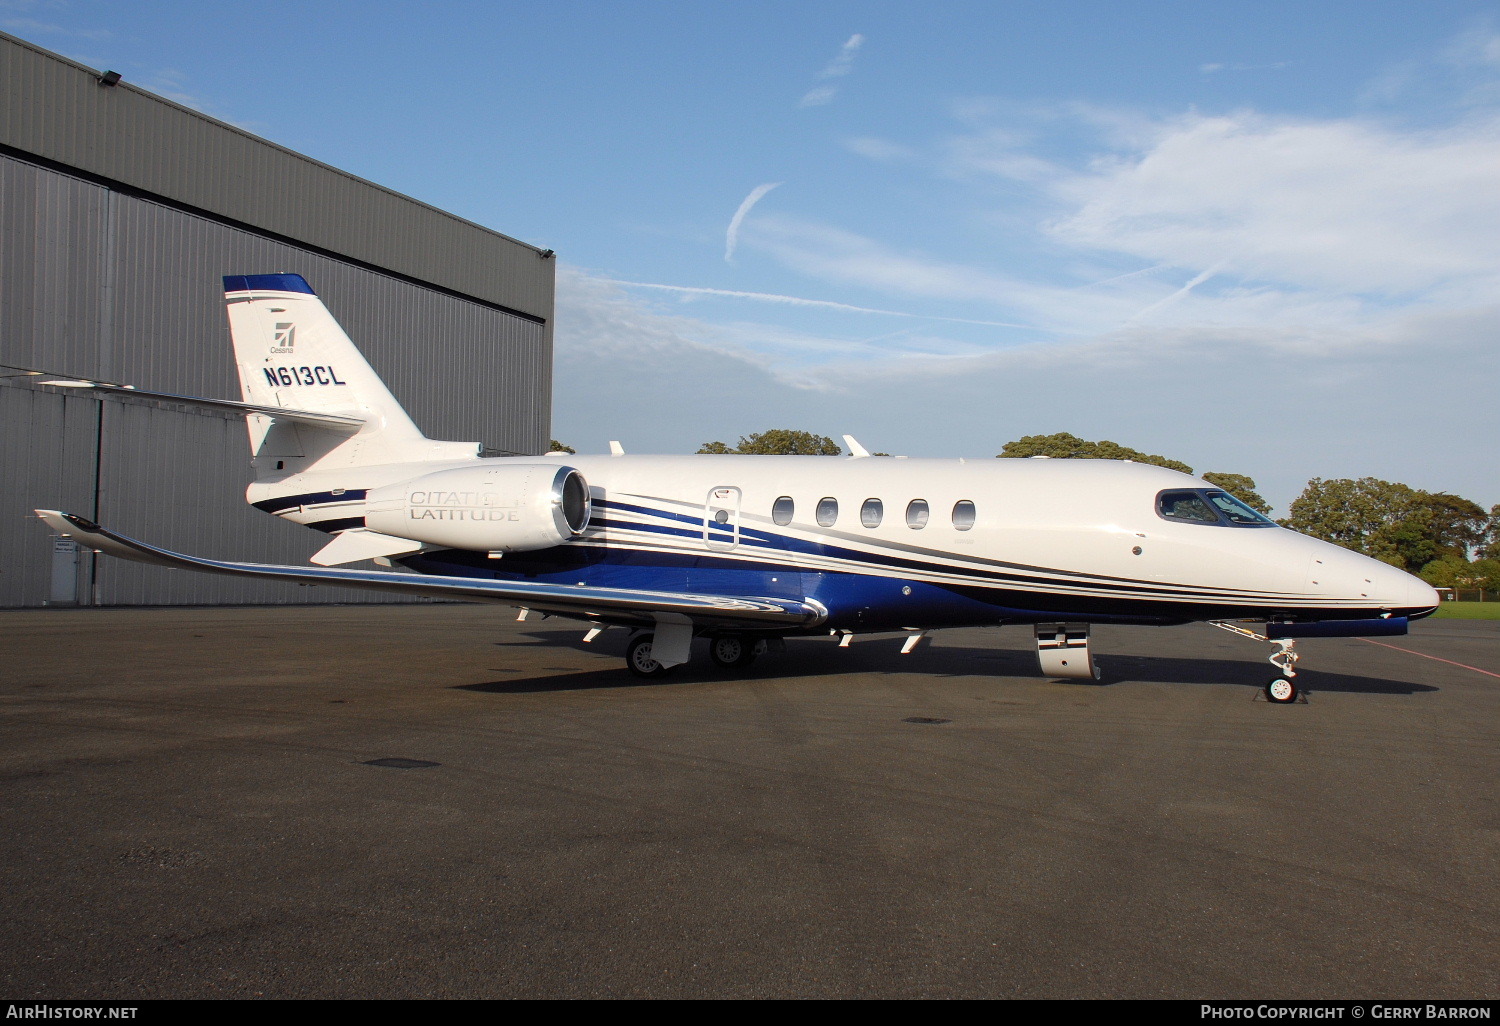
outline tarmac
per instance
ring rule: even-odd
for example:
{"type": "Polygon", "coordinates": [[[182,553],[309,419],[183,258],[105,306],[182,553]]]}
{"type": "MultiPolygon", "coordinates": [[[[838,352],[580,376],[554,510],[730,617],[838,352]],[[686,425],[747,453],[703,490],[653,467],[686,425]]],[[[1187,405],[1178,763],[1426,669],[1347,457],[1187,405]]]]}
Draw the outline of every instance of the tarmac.
{"type": "Polygon", "coordinates": [[[1042,679],[1027,628],[942,631],[903,657],[900,638],[793,640],[737,678],[700,658],[659,683],[628,676],[619,629],[583,645],[583,627],[557,619],[519,623],[501,606],[387,606],[9,611],[0,616],[0,997],[12,999],[215,997],[751,997],[1500,998],[1500,622],[1424,620],[1405,638],[1302,641],[1306,704],[1278,706],[1259,698],[1272,648],[1205,627],[1095,629],[1099,684],[1042,679]]]}

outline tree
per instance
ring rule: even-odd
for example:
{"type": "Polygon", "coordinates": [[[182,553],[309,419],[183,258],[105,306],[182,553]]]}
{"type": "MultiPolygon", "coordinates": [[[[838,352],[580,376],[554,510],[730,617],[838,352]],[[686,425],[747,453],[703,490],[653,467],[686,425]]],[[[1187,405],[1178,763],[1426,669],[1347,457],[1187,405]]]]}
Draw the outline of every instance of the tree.
{"type": "Polygon", "coordinates": [[[1443,556],[1466,562],[1470,547],[1479,544],[1483,536],[1484,511],[1472,502],[1447,493],[1429,493],[1401,484],[1369,477],[1358,479],[1312,480],[1291,507],[1285,526],[1389,562],[1415,573],[1443,556]]]}
{"type": "Polygon", "coordinates": [[[700,447],[699,453],[774,455],[826,455],[837,456],[842,454],[842,448],[830,438],[803,431],[784,429],[773,429],[740,438],[737,447],[732,449],[722,442],[709,442],[700,447]]]}
{"type": "Polygon", "coordinates": [[[1450,556],[1434,560],[1423,567],[1418,576],[1435,587],[1457,588],[1466,585],[1472,564],[1465,560],[1461,560],[1450,556]]]}
{"type": "Polygon", "coordinates": [[[1433,586],[1460,589],[1482,589],[1487,591],[1500,590],[1500,559],[1481,559],[1472,562],[1450,555],[1432,561],[1421,569],[1419,576],[1433,586]]]}
{"type": "Polygon", "coordinates": [[[1491,508],[1485,534],[1481,555],[1487,558],[1500,558],[1500,503],[1491,508]]]}
{"type": "Polygon", "coordinates": [[[1032,435],[1007,443],[999,454],[998,458],[1026,458],[1044,455],[1052,458],[1129,460],[1134,462],[1151,464],[1191,474],[1193,469],[1184,463],[1161,456],[1144,453],[1108,440],[1096,442],[1081,439],[1069,433],[1062,432],[1050,435],[1032,435]]]}
{"type": "Polygon", "coordinates": [[[1428,534],[1440,553],[1467,559],[1471,550],[1485,546],[1489,518],[1482,507],[1471,501],[1449,493],[1422,493],[1419,500],[1421,507],[1429,512],[1428,534]]]}
{"type": "Polygon", "coordinates": [[[566,445],[552,438],[549,444],[548,452],[562,452],[572,454],[576,454],[576,449],[566,445]]]}
{"type": "Polygon", "coordinates": [[[1474,578],[1477,586],[1487,591],[1500,591],[1500,559],[1494,558],[1485,558],[1474,561],[1472,565],[1474,578]]]}
{"type": "Polygon", "coordinates": [[[1245,475],[1222,473],[1204,473],[1202,479],[1239,499],[1253,509],[1263,514],[1269,514],[1272,508],[1256,491],[1256,481],[1245,475]]]}
{"type": "Polygon", "coordinates": [[[1291,505],[1284,525],[1298,531],[1378,558],[1380,554],[1392,550],[1391,532],[1406,519],[1415,506],[1416,491],[1405,485],[1368,477],[1359,479],[1312,479],[1301,494],[1291,505]]]}

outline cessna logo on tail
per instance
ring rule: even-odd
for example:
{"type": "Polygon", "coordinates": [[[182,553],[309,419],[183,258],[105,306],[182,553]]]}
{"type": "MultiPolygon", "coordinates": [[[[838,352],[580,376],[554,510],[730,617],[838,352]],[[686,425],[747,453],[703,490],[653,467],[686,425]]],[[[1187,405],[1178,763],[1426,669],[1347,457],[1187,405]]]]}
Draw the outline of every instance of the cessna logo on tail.
{"type": "Polygon", "coordinates": [[[273,340],[272,353],[293,353],[295,341],[295,323],[275,323],[273,340]]]}

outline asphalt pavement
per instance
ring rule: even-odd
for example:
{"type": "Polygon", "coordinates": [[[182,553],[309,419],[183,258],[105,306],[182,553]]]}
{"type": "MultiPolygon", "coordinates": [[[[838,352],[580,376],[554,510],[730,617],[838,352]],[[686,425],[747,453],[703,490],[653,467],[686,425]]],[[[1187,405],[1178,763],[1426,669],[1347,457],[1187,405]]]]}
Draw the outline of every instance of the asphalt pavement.
{"type": "Polygon", "coordinates": [[[704,656],[663,682],[639,682],[623,670],[623,630],[583,645],[581,627],[557,619],[519,623],[502,607],[433,606],[0,611],[0,997],[22,999],[200,997],[952,997],[1497,998],[1500,984],[1500,622],[1421,621],[1406,638],[1302,641],[1306,704],[1279,707],[1258,698],[1271,648],[1206,627],[1096,629],[1099,684],[1043,680],[1025,628],[940,632],[903,657],[899,638],[794,640],[738,677],[712,668],[704,656]]]}

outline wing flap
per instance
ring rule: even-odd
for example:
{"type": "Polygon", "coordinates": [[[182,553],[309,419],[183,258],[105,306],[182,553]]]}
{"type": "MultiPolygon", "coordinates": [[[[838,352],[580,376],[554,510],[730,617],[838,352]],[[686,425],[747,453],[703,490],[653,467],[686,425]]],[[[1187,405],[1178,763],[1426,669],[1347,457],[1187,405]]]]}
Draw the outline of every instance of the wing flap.
{"type": "Polygon", "coordinates": [[[172,552],[116,534],[82,517],[58,511],[34,511],[52,530],[97,551],[120,558],[171,568],[313,585],[343,586],[464,601],[492,602],[585,619],[653,624],[661,614],[681,614],[697,625],[749,628],[814,627],[825,619],[828,612],[816,602],[773,598],[722,596],[423,575],[395,572],[274,565],[213,560],[172,552]]]}

